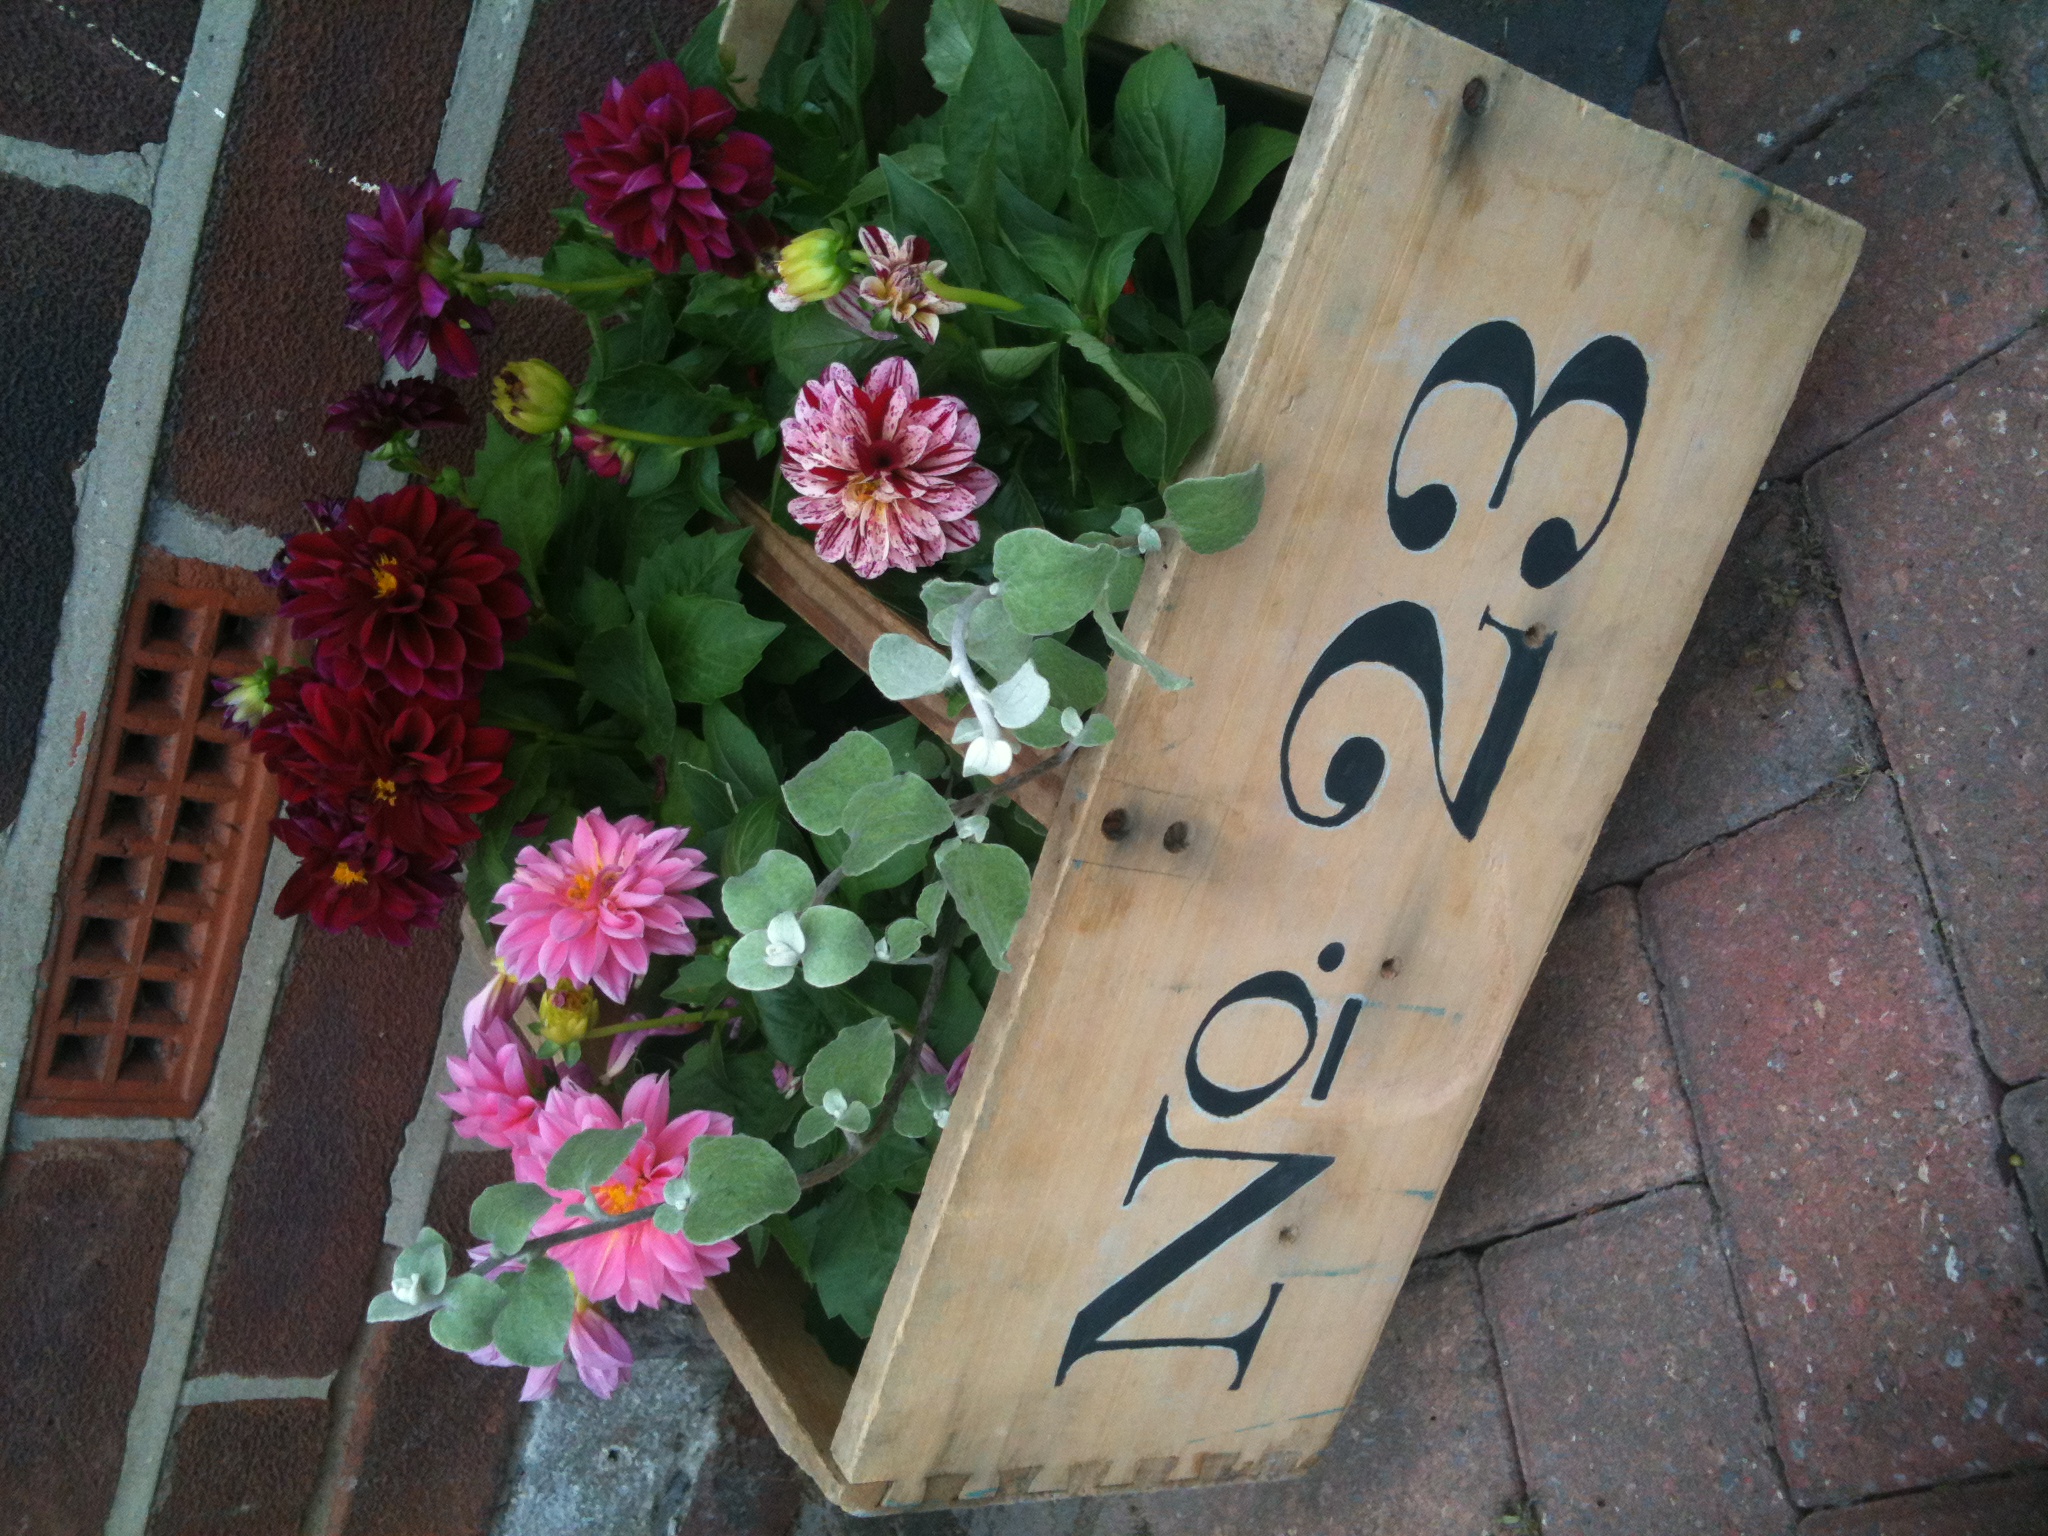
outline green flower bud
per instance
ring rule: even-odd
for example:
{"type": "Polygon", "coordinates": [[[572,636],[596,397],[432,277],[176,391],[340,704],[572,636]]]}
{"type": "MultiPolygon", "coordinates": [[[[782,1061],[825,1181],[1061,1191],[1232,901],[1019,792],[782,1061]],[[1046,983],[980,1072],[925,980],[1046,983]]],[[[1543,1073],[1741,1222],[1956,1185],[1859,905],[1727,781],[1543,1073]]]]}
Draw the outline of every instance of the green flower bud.
{"type": "Polygon", "coordinates": [[[782,290],[794,304],[817,302],[832,298],[844,288],[852,276],[848,241],[839,231],[829,228],[818,228],[795,237],[783,247],[777,268],[782,290]]]}
{"type": "Polygon", "coordinates": [[[537,358],[510,363],[493,380],[493,404],[508,425],[529,435],[542,436],[560,429],[568,418],[576,391],[564,375],[545,361],[537,358]]]}

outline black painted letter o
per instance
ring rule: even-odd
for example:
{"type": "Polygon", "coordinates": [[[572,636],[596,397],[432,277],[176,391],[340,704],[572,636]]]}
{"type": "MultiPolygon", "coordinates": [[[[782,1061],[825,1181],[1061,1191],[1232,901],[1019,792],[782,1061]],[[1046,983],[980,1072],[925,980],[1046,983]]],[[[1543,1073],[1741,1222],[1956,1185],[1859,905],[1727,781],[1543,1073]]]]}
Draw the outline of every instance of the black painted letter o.
{"type": "Polygon", "coordinates": [[[1282,1090],[1313,1054],[1318,1035],[1317,1003],[1305,982],[1292,971],[1276,970],[1262,973],[1234,987],[1214,1004],[1194,1033],[1186,1058],[1186,1075],[1191,1101],[1204,1112],[1219,1119],[1237,1118],[1282,1090]],[[1199,1067],[1199,1049],[1207,1029],[1222,1012],[1238,1003],[1255,999],[1277,1000],[1294,1008],[1304,1023],[1306,1039],[1299,1057],[1281,1074],[1265,1084],[1249,1089],[1228,1089],[1208,1078],[1199,1067]]]}

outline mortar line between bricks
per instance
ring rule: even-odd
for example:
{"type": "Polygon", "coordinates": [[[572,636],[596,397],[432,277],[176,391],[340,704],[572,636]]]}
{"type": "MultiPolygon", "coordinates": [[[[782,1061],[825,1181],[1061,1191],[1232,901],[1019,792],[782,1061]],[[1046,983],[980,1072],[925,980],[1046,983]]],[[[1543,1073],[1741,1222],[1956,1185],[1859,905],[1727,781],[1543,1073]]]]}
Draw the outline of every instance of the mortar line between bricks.
{"type": "Polygon", "coordinates": [[[331,1372],[321,1377],[255,1377],[226,1373],[187,1379],[180,1392],[179,1406],[189,1407],[236,1402],[286,1400],[327,1400],[337,1374],[331,1372]]]}
{"type": "Polygon", "coordinates": [[[137,150],[91,154],[0,134],[0,173],[15,176],[47,188],[79,190],[90,194],[120,196],[147,208],[151,206],[154,184],[165,145],[148,143],[137,150]]]}
{"type": "Polygon", "coordinates": [[[130,1412],[120,1478],[105,1528],[105,1536],[141,1536],[150,1516],[165,1455],[177,1420],[192,1344],[275,1002],[294,946],[297,923],[273,916],[275,903],[296,862],[282,844],[272,844],[214,1077],[197,1119],[199,1139],[180,1190],[179,1204],[157,1289],[150,1346],[130,1412]]]}
{"type": "Polygon", "coordinates": [[[1418,1254],[1417,1264],[1458,1255],[1468,1256],[1476,1262],[1487,1250],[1499,1245],[1547,1232],[1585,1218],[1620,1210],[1643,1200],[1678,1189],[1702,1185],[1704,1177],[1675,1180],[1611,1200],[1591,1205],[1564,1215],[1539,1221],[1526,1227],[1500,1233],[1445,1249],[1418,1254]]]}
{"type": "Polygon", "coordinates": [[[1881,90],[1903,78],[1917,60],[1928,53],[1954,46],[1951,34],[1937,36],[1897,59],[1893,64],[1819,108],[1807,124],[1788,130],[1784,144],[1768,146],[1765,154],[1744,162],[1744,168],[1757,174],[1785,166],[1797,150],[1811,144],[1834,126],[1844,114],[1859,107],[1881,90]]]}
{"type": "Polygon", "coordinates": [[[1507,1430],[1523,1505],[1537,1505],[1537,1530],[1541,1531],[1542,1514],[1540,1505],[1531,1489],[1531,1480],[1523,1446],[1523,1437],[1516,1420],[1512,1398],[1507,1388],[1502,1345],[1478,1252],[1473,1250],[1467,1257],[1478,1294],[1480,1320],[1487,1333],[1494,1380],[1507,1430]]]}
{"type": "Polygon", "coordinates": [[[73,534],[74,554],[32,764],[19,815],[0,856],[0,886],[9,896],[0,909],[0,973],[18,981],[0,996],[0,1104],[13,1105],[38,991],[30,981],[41,974],[68,829],[84,775],[87,743],[102,705],[128,591],[130,574],[207,207],[256,0],[205,0],[156,179],[149,229],[132,287],[79,493],[73,534]]]}

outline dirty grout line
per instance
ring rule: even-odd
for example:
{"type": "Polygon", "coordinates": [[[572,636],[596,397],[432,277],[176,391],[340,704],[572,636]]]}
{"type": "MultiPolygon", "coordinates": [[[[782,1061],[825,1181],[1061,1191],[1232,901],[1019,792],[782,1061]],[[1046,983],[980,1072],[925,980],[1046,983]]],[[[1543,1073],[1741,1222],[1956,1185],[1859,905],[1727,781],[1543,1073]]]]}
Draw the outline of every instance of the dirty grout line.
{"type": "Polygon", "coordinates": [[[166,147],[162,144],[145,144],[138,150],[91,154],[0,134],[0,174],[12,175],[49,189],[71,189],[93,194],[119,196],[147,208],[151,207],[156,177],[166,147]]]}

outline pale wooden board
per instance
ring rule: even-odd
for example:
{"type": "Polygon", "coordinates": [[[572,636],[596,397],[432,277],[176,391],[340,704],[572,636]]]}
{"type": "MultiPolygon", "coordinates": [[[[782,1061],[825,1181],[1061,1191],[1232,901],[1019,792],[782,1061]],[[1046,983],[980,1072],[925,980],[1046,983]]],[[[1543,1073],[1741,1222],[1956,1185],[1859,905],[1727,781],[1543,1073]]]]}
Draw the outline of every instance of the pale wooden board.
{"type": "MultiPolygon", "coordinates": [[[[1216,0],[1109,0],[1092,33],[1142,50],[1177,42],[1202,66],[1256,82],[1294,96],[1307,97],[1315,91],[1345,0],[1261,0],[1256,4],[1231,4],[1216,0]]],[[[1069,8],[1068,0],[1000,0],[1005,10],[1052,24],[1062,22],[1069,8]]]]}
{"type": "MultiPolygon", "coordinates": [[[[867,1355],[830,1448],[847,1483],[890,1485],[884,1505],[1287,1467],[1323,1446],[1352,1395],[1512,1021],[1861,241],[1856,226],[1363,0],[1349,10],[1220,375],[1225,415],[1202,469],[1268,468],[1265,523],[1230,555],[1174,559],[1132,615],[1160,659],[1198,681],[1176,696],[1117,680],[1115,745],[1078,763],[1020,932],[867,1355]],[[1566,516],[1583,539],[1599,518],[1618,468],[1624,432],[1604,407],[1569,405],[1530,439],[1503,510],[1484,507],[1513,430],[1500,395],[1469,385],[1440,390],[1417,419],[1399,474],[1403,492],[1440,477],[1456,488],[1462,510],[1440,546],[1416,553],[1392,538],[1384,498],[1393,442],[1432,361],[1469,327],[1506,318],[1527,328],[1539,392],[1587,342],[1621,334],[1645,353],[1650,378],[1639,446],[1611,526],[1572,573],[1538,591],[1517,574],[1524,538],[1545,517],[1566,516]],[[1370,609],[1405,599],[1435,612],[1447,661],[1444,774],[1458,783],[1512,643],[1478,624],[1483,610],[1556,642],[1488,814],[1468,842],[1445,814],[1417,689],[1382,666],[1345,671],[1319,694],[1296,741],[1300,797],[1318,813],[1323,766],[1345,736],[1376,737],[1390,766],[1375,801],[1341,828],[1310,826],[1287,811],[1278,746],[1302,680],[1333,638],[1370,609]],[[1202,1159],[1167,1163],[1122,1205],[1160,1100],[1182,1145],[1333,1157],[1325,1171],[1111,1331],[1110,1337],[1228,1334],[1252,1322],[1275,1281],[1285,1284],[1239,1391],[1220,1349],[1148,1349],[1086,1355],[1059,1388],[1053,1377],[1078,1310],[1269,1166],[1202,1159]],[[1318,1001],[1317,1050],[1286,1088],[1242,1116],[1217,1120],[1192,1106],[1184,1063],[1204,1012],[1238,982],[1275,968],[1300,976],[1318,1001]],[[1342,1003],[1368,999],[1327,1101],[1309,1098],[1342,1003]],[[1126,808],[1137,830],[1115,845],[1096,829],[1107,809],[1126,808]],[[1469,80],[1488,81],[1491,105],[1474,120],[1459,105],[1469,80]],[[1165,851],[1160,831],[1178,819],[1192,829],[1186,852],[1165,851]],[[1316,956],[1333,941],[1348,953],[1328,976],[1316,956]]],[[[1218,1083],[1248,1087],[1281,1073],[1303,1044],[1291,1009],[1244,1004],[1222,1015],[1200,1060],[1218,1083]]]]}

